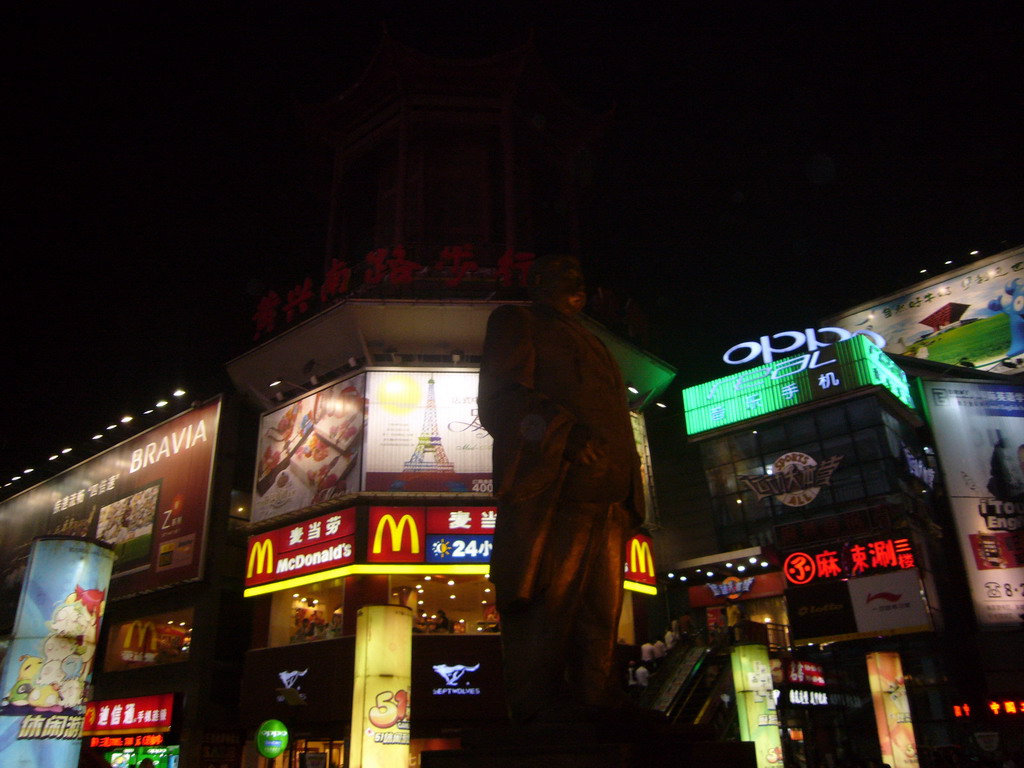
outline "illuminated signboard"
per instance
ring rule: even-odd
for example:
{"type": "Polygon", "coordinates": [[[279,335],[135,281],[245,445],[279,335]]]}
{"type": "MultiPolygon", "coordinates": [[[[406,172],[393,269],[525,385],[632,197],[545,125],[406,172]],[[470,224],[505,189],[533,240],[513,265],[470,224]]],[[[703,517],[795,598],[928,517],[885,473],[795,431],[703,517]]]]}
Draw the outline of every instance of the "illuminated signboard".
{"type": "Polygon", "coordinates": [[[1024,609],[1024,548],[1020,545],[1024,525],[1024,450],[1024,387],[1001,384],[929,381],[922,383],[923,401],[936,438],[939,458],[944,470],[942,474],[956,526],[957,536],[978,625],[988,628],[1017,628],[1024,609]]]}
{"type": "Polygon", "coordinates": [[[437,664],[432,666],[433,671],[441,677],[444,684],[432,689],[432,694],[436,696],[461,695],[480,696],[481,690],[472,680],[472,674],[480,669],[481,664],[479,662],[471,666],[460,664],[451,665],[445,664],[437,664]]]}
{"type": "Polygon", "coordinates": [[[365,447],[364,489],[368,491],[492,493],[491,448],[494,441],[480,423],[477,410],[478,372],[397,370],[368,372],[367,393],[367,421],[365,447]]]}
{"type": "MultiPolygon", "coordinates": [[[[131,738],[104,737],[93,739],[89,746],[101,748],[115,748],[105,753],[104,757],[109,765],[118,767],[142,765],[142,761],[148,758],[153,768],[176,768],[179,764],[179,745],[173,745],[162,746],[162,741],[150,743],[131,738]]],[[[162,738],[160,735],[152,738],[162,738]]]]}
{"type": "Polygon", "coordinates": [[[741,739],[754,743],[758,768],[769,768],[782,762],[781,734],[777,709],[778,692],[774,689],[767,646],[750,644],[734,647],[731,653],[731,667],[736,695],[737,712],[741,739]]]}
{"type": "Polygon", "coordinates": [[[683,390],[684,409],[688,434],[693,435],[864,387],[883,386],[909,408],[914,406],[905,374],[870,339],[857,335],[824,349],[775,361],[761,366],[683,390]]]}
{"type": "Polygon", "coordinates": [[[807,505],[817,497],[821,488],[831,484],[831,477],[841,462],[844,456],[833,456],[819,464],[817,460],[802,452],[788,451],[775,460],[768,474],[743,475],[738,478],[748,489],[756,494],[758,502],[771,496],[787,506],[795,507],[807,505]]]}
{"type": "Polygon", "coordinates": [[[892,354],[923,358],[953,365],[967,363],[976,368],[996,367],[1003,359],[1024,354],[1024,321],[1020,312],[1024,283],[1024,250],[1017,248],[971,264],[917,284],[900,293],[846,311],[828,321],[833,325],[852,330],[871,330],[887,338],[886,351],[892,354]]]}
{"type": "Polygon", "coordinates": [[[830,642],[866,637],[874,637],[932,631],[932,623],[917,569],[907,569],[839,581],[824,581],[807,586],[793,587],[786,592],[791,637],[796,645],[830,642]]]}
{"type": "Polygon", "coordinates": [[[351,745],[350,764],[386,768],[403,768],[409,764],[412,624],[412,612],[408,607],[392,605],[374,605],[359,609],[357,617],[351,726],[351,745]]]}
{"type": "Polygon", "coordinates": [[[9,499],[0,504],[0,626],[10,626],[30,543],[37,537],[53,535],[92,537],[114,545],[116,555],[109,596],[115,599],[201,577],[210,485],[220,412],[219,399],[183,413],[9,499]]]}
{"type": "Polygon", "coordinates": [[[171,729],[173,714],[173,693],[111,700],[87,702],[83,734],[87,736],[102,736],[167,732],[171,729]]]}
{"type": "Polygon", "coordinates": [[[823,691],[818,691],[792,688],[788,691],[787,698],[788,702],[792,705],[813,706],[824,706],[830,703],[827,692],[823,691]]]}
{"type": "Polygon", "coordinates": [[[784,560],[783,571],[788,582],[795,585],[804,585],[819,581],[855,577],[892,569],[907,569],[917,567],[910,541],[905,537],[895,538],[887,537],[878,539],[846,542],[840,545],[820,546],[790,553],[784,560]]]}
{"type": "Polygon", "coordinates": [[[77,766],[82,736],[85,708],[114,558],[112,546],[70,537],[46,537],[32,543],[13,632],[0,671],[0,766],[77,766]]]}
{"type": "Polygon", "coordinates": [[[647,594],[657,594],[657,583],[652,550],[653,540],[647,535],[637,533],[627,543],[627,557],[625,565],[625,571],[624,588],[647,594]]]}
{"type": "MultiPolygon", "coordinates": [[[[1024,699],[1003,699],[999,700],[988,700],[986,703],[987,710],[985,715],[1019,717],[1024,716],[1024,699]]],[[[966,703],[961,703],[953,705],[953,713],[955,718],[970,718],[972,715],[972,706],[966,703]]]]}
{"type": "Polygon", "coordinates": [[[245,587],[249,588],[284,580],[293,580],[311,574],[334,570],[354,562],[355,507],[340,511],[277,529],[249,538],[246,565],[245,587]]]}
{"type": "Polygon", "coordinates": [[[365,375],[358,375],[332,384],[276,410],[264,414],[261,420],[252,506],[252,521],[258,522],[359,490],[365,410],[365,375]]]}
{"type": "Polygon", "coordinates": [[[788,660],[786,667],[786,677],[789,683],[794,684],[805,684],[821,687],[825,686],[824,670],[822,666],[818,664],[801,660],[788,660]]]}
{"type": "Polygon", "coordinates": [[[882,760],[895,768],[917,768],[919,764],[911,711],[900,654],[896,652],[874,652],[867,654],[866,660],[882,760]]]}

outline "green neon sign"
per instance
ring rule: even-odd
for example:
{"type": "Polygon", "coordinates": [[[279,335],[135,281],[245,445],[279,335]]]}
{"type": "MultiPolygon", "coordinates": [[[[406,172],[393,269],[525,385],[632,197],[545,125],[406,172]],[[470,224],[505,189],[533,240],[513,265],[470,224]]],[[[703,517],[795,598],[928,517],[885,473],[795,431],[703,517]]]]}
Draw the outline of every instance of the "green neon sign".
{"type": "Polygon", "coordinates": [[[281,755],[287,748],[289,740],[288,728],[280,720],[265,720],[258,728],[255,739],[258,752],[266,758],[275,758],[281,755]]]}
{"type": "Polygon", "coordinates": [[[684,408],[687,433],[693,435],[839,394],[870,386],[883,386],[908,407],[913,409],[914,405],[906,375],[882,350],[864,336],[857,335],[827,347],[804,354],[785,358],[683,390],[684,408]]]}

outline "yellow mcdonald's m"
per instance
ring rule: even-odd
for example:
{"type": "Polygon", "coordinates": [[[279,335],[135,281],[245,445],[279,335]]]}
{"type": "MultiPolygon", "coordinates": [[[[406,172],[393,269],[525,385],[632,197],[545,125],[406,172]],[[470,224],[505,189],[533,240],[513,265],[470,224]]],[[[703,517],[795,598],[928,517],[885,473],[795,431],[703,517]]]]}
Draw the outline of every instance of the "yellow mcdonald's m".
{"type": "Polygon", "coordinates": [[[122,647],[126,650],[130,650],[135,647],[132,643],[133,637],[137,634],[138,643],[137,648],[141,651],[146,651],[147,638],[150,652],[156,652],[158,645],[158,641],[156,628],[152,621],[145,621],[135,620],[130,623],[125,634],[122,647]]]}
{"type": "Polygon", "coordinates": [[[390,529],[391,552],[400,552],[403,537],[407,525],[409,529],[411,542],[411,553],[416,554],[420,552],[418,527],[414,518],[408,514],[404,514],[397,522],[391,513],[386,513],[378,522],[373,543],[372,554],[380,554],[382,550],[382,542],[385,525],[390,529]]]}
{"type": "Polygon", "coordinates": [[[651,578],[655,578],[655,571],[653,559],[649,542],[639,538],[633,538],[630,543],[629,566],[631,574],[645,574],[651,578]]]}
{"type": "Polygon", "coordinates": [[[249,554],[246,578],[252,578],[254,574],[258,576],[264,573],[273,573],[274,565],[274,552],[272,540],[268,538],[261,541],[257,541],[253,543],[249,554]]]}

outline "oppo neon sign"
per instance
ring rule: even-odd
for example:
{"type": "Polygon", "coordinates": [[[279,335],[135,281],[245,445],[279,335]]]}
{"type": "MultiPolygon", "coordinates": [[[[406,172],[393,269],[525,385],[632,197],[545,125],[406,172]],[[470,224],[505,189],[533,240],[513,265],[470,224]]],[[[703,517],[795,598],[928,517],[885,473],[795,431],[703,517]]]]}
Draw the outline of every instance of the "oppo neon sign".
{"type": "Polygon", "coordinates": [[[880,348],[884,348],[886,341],[880,334],[869,330],[860,330],[851,332],[839,327],[824,327],[816,330],[809,328],[802,331],[785,331],[768,336],[761,336],[758,341],[749,341],[738,344],[727,350],[723,356],[723,361],[731,365],[741,365],[749,363],[760,357],[763,363],[772,363],[776,355],[791,353],[805,347],[809,352],[814,353],[839,341],[844,341],[856,335],[866,336],[880,348]],[[829,340],[821,339],[820,334],[830,334],[836,337],[829,340]],[[776,346],[775,341],[786,342],[781,346],[776,346]]]}

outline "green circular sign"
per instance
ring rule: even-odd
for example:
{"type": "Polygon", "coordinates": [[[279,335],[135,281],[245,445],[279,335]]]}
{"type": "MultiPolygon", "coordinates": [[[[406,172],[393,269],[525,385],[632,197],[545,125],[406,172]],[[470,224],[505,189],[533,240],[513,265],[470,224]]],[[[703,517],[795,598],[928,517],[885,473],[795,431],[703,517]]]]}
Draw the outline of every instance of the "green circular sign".
{"type": "Polygon", "coordinates": [[[289,737],[287,728],[280,720],[265,720],[257,730],[255,739],[258,752],[266,758],[275,758],[279,756],[287,749],[289,737]]]}

